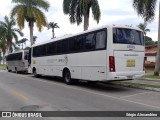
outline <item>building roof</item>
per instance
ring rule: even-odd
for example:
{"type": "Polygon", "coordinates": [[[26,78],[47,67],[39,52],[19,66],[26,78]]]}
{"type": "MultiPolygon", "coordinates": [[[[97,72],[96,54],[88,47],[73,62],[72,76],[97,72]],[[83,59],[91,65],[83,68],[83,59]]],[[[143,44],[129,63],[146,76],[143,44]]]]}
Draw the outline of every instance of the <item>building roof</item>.
{"type": "Polygon", "coordinates": [[[148,56],[156,56],[157,52],[157,45],[155,44],[153,45],[151,45],[145,46],[145,55],[148,56]]]}

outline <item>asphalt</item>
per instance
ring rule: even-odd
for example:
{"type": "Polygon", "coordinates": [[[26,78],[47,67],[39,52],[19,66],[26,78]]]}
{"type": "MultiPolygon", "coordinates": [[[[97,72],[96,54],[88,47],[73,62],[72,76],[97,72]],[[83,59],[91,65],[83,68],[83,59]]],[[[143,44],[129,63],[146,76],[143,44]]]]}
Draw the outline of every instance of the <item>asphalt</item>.
{"type": "MultiPolygon", "coordinates": [[[[159,103],[160,96],[159,92],[131,88],[104,84],[97,84],[89,85],[84,82],[80,82],[79,84],[70,86],[65,84],[62,80],[57,78],[53,77],[42,76],[41,78],[36,78],[29,74],[18,74],[11,72],[3,71],[5,72],[0,72],[0,111],[29,111],[145,111],[160,111],[160,101],[159,103]]],[[[98,118],[100,117],[90,118],[73,118],[67,117],[62,120],[121,120],[135,120],[135,118],[124,118],[116,117],[110,118],[98,118]]],[[[136,118],[136,120],[150,120],[154,118],[136,118]]],[[[60,120],[57,118],[50,118],[56,120],[60,120]]],[[[44,118],[39,120],[49,120],[44,118]]],[[[19,120],[18,118],[13,120],[19,120]]],[[[36,118],[32,120],[37,120],[36,118]]],[[[156,118],[153,119],[156,120],[156,118]]]]}
{"type": "MultiPolygon", "coordinates": [[[[136,83],[137,84],[138,82],[138,84],[153,85],[160,86],[160,79],[156,79],[146,78],[139,78],[141,79],[137,79],[128,81],[126,82],[132,83],[136,83]]],[[[116,85],[121,85],[122,86],[135,88],[148,90],[160,92],[160,88],[148,87],[133,85],[135,84],[132,85],[123,84],[123,82],[120,83],[122,84],[116,83],[116,85]]],[[[154,74],[152,72],[148,72],[145,74],[154,74]]],[[[1,70],[1,72],[3,71],[7,71],[5,70],[1,70]]],[[[125,82],[127,81],[123,81],[125,82]]]]}

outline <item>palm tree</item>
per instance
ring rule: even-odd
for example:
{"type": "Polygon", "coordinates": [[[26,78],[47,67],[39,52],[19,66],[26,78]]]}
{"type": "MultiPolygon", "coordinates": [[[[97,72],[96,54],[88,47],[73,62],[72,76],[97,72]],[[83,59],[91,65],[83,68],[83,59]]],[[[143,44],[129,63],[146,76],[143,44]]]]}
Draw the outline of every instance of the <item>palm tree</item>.
{"type": "Polygon", "coordinates": [[[140,23],[137,27],[141,29],[143,32],[146,37],[147,32],[150,32],[150,29],[147,28],[147,23],[140,23]]]}
{"type": "Polygon", "coordinates": [[[9,19],[6,15],[4,18],[5,21],[3,22],[4,21],[0,21],[0,35],[4,37],[2,38],[7,41],[6,44],[7,42],[8,51],[10,54],[13,50],[12,47],[13,43],[12,39],[13,41],[13,37],[17,43],[18,40],[18,37],[16,33],[17,33],[21,36],[23,36],[23,33],[18,29],[13,27],[16,25],[16,24],[15,20],[12,18],[13,19],[9,19]]]}
{"type": "MultiPolygon", "coordinates": [[[[150,21],[154,20],[155,15],[155,11],[157,3],[157,0],[133,0],[133,6],[135,9],[138,15],[139,15],[143,18],[145,22],[152,22],[150,21]]],[[[158,25],[159,23],[158,28],[158,48],[157,52],[156,61],[155,67],[154,74],[155,75],[159,76],[160,62],[160,2],[159,4],[159,21],[158,25]]]]}
{"type": "Polygon", "coordinates": [[[3,56],[2,54],[3,64],[5,64],[5,56],[7,49],[6,45],[7,47],[5,39],[1,38],[0,41],[0,46],[3,56]]]}
{"type": "Polygon", "coordinates": [[[27,21],[30,29],[30,37],[31,45],[33,45],[33,31],[34,23],[36,23],[38,30],[41,32],[43,26],[46,26],[47,22],[46,18],[44,14],[41,10],[42,9],[46,11],[48,11],[48,9],[50,5],[46,0],[12,0],[12,2],[17,4],[11,11],[11,17],[16,17],[17,23],[20,29],[23,29],[24,27],[24,22],[27,21]]]}
{"type": "Polygon", "coordinates": [[[55,28],[59,28],[58,23],[51,22],[47,25],[48,31],[51,27],[52,31],[52,38],[51,39],[55,38],[55,34],[54,30],[55,28]]]}
{"type": "Polygon", "coordinates": [[[25,45],[27,40],[28,42],[28,39],[27,38],[23,38],[16,43],[18,44],[22,44],[22,50],[23,48],[23,42],[25,45]]]}
{"type": "Polygon", "coordinates": [[[1,51],[0,49],[0,65],[2,60],[3,59],[1,55],[2,52],[1,51]]]}
{"type": "Polygon", "coordinates": [[[99,5],[98,0],[63,0],[63,10],[64,14],[69,15],[70,22],[73,23],[77,23],[78,26],[82,21],[82,17],[84,17],[84,30],[87,30],[89,26],[89,19],[90,9],[92,9],[92,12],[94,20],[98,21],[96,22],[99,23],[100,18],[101,14],[99,5]]]}
{"type": "Polygon", "coordinates": [[[146,36],[147,32],[150,32],[150,29],[147,28],[147,23],[145,21],[144,23],[140,23],[137,27],[141,29],[142,30],[144,34],[144,38],[145,44],[146,46],[146,41],[148,37],[146,36]]]}

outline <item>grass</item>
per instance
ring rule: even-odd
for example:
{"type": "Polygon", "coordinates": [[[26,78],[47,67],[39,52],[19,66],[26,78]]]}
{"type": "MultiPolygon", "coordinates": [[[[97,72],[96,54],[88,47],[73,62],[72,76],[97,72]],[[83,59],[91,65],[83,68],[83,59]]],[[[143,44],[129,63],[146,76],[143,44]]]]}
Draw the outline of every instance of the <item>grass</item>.
{"type": "Polygon", "coordinates": [[[4,64],[0,64],[0,70],[5,70],[6,69],[6,65],[4,64]]]}
{"type": "Polygon", "coordinates": [[[149,78],[156,79],[160,79],[160,76],[150,75],[145,75],[145,78],[149,78]]]}
{"type": "Polygon", "coordinates": [[[132,87],[147,87],[156,88],[160,88],[160,85],[154,85],[146,84],[138,83],[124,82],[120,82],[116,81],[118,82],[113,82],[113,84],[124,85],[126,85],[132,87]]]}

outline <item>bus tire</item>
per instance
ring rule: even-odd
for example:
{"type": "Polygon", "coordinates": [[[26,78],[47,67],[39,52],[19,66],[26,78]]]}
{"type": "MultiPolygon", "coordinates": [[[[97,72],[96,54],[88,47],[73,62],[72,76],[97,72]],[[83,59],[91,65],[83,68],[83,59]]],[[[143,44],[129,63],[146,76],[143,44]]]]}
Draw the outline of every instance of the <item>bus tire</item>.
{"type": "Polygon", "coordinates": [[[15,71],[18,75],[19,72],[16,67],[15,69],[15,71]]]}
{"type": "Polygon", "coordinates": [[[90,85],[94,85],[97,84],[97,81],[88,81],[86,82],[90,85]]]}
{"type": "Polygon", "coordinates": [[[10,72],[12,71],[8,69],[8,68],[7,66],[7,71],[10,72]]]}
{"type": "Polygon", "coordinates": [[[33,73],[34,77],[38,77],[36,78],[40,77],[39,73],[38,75],[35,68],[34,70],[33,68],[33,73]]]}
{"type": "Polygon", "coordinates": [[[63,77],[66,84],[68,85],[72,85],[73,84],[73,80],[71,79],[71,75],[69,70],[65,70],[64,73],[63,77]]]}

